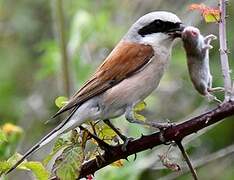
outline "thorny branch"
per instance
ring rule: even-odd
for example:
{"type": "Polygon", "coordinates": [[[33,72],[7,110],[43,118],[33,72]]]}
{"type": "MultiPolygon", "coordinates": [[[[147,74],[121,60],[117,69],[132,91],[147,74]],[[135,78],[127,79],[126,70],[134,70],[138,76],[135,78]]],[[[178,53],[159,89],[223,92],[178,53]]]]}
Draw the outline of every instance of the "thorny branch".
{"type": "Polygon", "coordinates": [[[219,24],[219,32],[220,50],[220,58],[222,70],[222,72],[224,79],[225,97],[225,101],[227,101],[230,99],[231,93],[231,87],[232,89],[231,81],[229,65],[228,58],[227,38],[226,35],[226,6],[227,0],[220,0],[219,3],[219,5],[221,16],[219,24]]]}
{"type": "MultiPolygon", "coordinates": [[[[85,177],[88,175],[93,174],[100,169],[120,159],[127,159],[127,157],[134,154],[148,149],[152,149],[152,148],[165,143],[161,141],[161,136],[159,132],[149,135],[144,136],[144,135],[140,138],[133,141],[130,141],[127,147],[127,151],[123,151],[122,148],[123,145],[111,146],[109,150],[101,155],[99,155],[95,158],[83,164],[80,172],[77,172],[80,174],[79,178],[85,177]]],[[[214,109],[204,113],[196,117],[192,118],[188,120],[172,126],[166,129],[163,134],[164,138],[166,142],[175,141],[180,141],[187,136],[192,134],[204,128],[222,120],[226,118],[234,115],[234,101],[230,101],[222,104],[218,107],[214,109]]],[[[56,177],[51,178],[54,180],[59,179],[56,177]]]]}

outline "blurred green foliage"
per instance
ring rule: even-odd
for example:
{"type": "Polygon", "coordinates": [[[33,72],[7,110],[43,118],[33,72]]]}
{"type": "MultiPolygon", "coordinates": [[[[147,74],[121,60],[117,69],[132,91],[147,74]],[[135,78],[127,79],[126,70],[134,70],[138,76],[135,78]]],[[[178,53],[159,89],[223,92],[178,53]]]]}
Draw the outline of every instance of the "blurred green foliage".
{"type": "Polygon", "coordinates": [[[19,143],[22,138],[23,130],[19,127],[9,123],[7,123],[0,127],[0,151],[1,157],[0,155],[0,160],[4,160],[10,157],[15,152],[16,148],[17,147],[19,143]]]}
{"type": "MultiPolygon", "coordinates": [[[[6,135],[7,141],[0,142],[0,160],[7,159],[16,149],[17,144],[19,152],[24,152],[47,132],[59,123],[59,119],[49,124],[44,124],[57,110],[54,104],[55,98],[65,94],[62,89],[61,57],[57,37],[56,24],[53,10],[54,6],[54,0],[50,1],[44,0],[36,1],[22,0],[18,1],[10,0],[0,0],[0,123],[1,127],[7,122],[19,124],[23,128],[26,135],[21,141],[23,135],[6,135]]],[[[81,0],[77,1],[71,0],[63,0],[64,5],[66,37],[70,71],[72,78],[72,92],[78,89],[107,55],[124,34],[132,23],[139,17],[148,12],[158,10],[167,10],[175,12],[185,23],[198,26],[204,34],[218,34],[218,24],[208,24],[203,21],[199,13],[187,11],[187,6],[195,1],[191,0],[181,0],[175,1],[171,0],[161,1],[122,0],[118,1],[112,0],[106,1],[102,0],[94,1],[81,0]]],[[[194,90],[188,76],[185,55],[181,42],[178,42],[174,48],[170,65],[162,80],[158,89],[146,101],[147,105],[142,114],[149,120],[155,119],[176,121],[196,115],[214,106],[215,104],[209,103],[194,90]]],[[[120,168],[109,166],[97,172],[96,179],[153,179],[171,174],[170,170],[153,169],[157,165],[162,165],[157,159],[158,148],[140,153],[136,161],[124,162],[124,166],[120,168]]],[[[196,160],[225,147],[233,143],[234,136],[233,131],[234,122],[232,118],[218,125],[189,143],[187,147],[192,158],[196,160]]],[[[234,160],[231,155],[226,158],[207,164],[198,169],[200,179],[234,179],[234,160]]],[[[234,33],[234,2],[229,0],[228,13],[229,17],[227,21],[230,68],[234,67],[234,33]]],[[[210,63],[214,81],[214,86],[222,86],[223,82],[219,60],[218,41],[213,41],[214,48],[210,53],[210,63]]],[[[133,137],[138,137],[142,134],[152,133],[149,129],[135,125],[129,125],[123,118],[119,118],[113,122],[126,134],[133,137]]],[[[45,148],[37,153],[36,159],[42,159],[51,151],[45,148]]],[[[24,179],[29,177],[20,172],[16,172],[11,178],[24,179]]],[[[216,6],[217,1],[206,1],[207,5],[216,6]]],[[[190,174],[186,174],[178,179],[190,179],[190,174]]],[[[223,93],[216,93],[219,99],[223,98],[223,93]]],[[[4,135],[0,130],[0,139],[4,139],[4,135]]],[[[175,160],[182,160],[178,156],[175,160]]],[[[161,149],[161,154],[166,149],[161,149]]],[[[198,3],[204,1],[196,1],[198,3]]]]}

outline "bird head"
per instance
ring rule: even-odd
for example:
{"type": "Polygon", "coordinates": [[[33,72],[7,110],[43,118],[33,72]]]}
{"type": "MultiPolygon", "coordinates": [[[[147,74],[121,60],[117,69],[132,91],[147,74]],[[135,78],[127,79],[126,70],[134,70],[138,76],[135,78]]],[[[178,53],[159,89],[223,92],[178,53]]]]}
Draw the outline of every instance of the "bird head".
{"type": "Polygon", "coordinates": [[[150,45],[154,47],[159,47],[164,46],[168,48],[170,48],[172,44],[172,43],[177,37],[181,37],[181,32],[183,31],[184,27],[184,26],[179,18],[174,14],[170,12],[162,11],[156,11],[147,14],[138,19],[131,27],[127,33],[124,38],[124,40],[132,41],[137,43],[150,45]]]}

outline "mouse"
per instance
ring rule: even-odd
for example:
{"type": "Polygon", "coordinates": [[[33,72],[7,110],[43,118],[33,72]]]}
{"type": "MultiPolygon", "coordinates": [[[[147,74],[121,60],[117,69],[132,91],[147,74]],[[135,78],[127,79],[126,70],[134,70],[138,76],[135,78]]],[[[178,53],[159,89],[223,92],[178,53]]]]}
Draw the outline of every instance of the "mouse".
{"type": "Polygon", "coordinates": [[[201,34],[199,29],[195,27],[191,26],[187,26],[183,31],[181,36],[182,38],[184,48],[186,53],[188,70],[189,72],[190,78],[192,82],[195,89],[202,95],[207,97],[209,101],[213,100],[219,103],[221,103],[221,102],[217,97],[210,93],[217,91],[223,91],[224,89],[225,88],[219,87],[212,88],[212,76],[210,71],[209,58],[209,50],[213,48],[213,47],[214,46],[210,45],[211,41],[217,39],[216,35],[211,34],[204,36],[201,34]]]}

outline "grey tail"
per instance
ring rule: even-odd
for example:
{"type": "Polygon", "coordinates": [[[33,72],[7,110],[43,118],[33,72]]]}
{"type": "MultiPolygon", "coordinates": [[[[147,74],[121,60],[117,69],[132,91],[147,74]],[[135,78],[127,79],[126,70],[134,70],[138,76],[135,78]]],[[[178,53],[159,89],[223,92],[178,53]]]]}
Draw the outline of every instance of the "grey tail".
{"type": "MultiPolygon", "coordinates": [[[[54,129],[50,132],[44,137],[35,145],[24,154],[22,158],[18,161],[5,173],[7,175],[8,174],[15,169],[29,156],[41,148],[43,143],[44,142],[53,135],[66,125],[69,121],[78,108],[80,106],[76,106],[66,119],[54,129]]],[[[51,140],[54,139],[53,137],[51,140]]]]}

